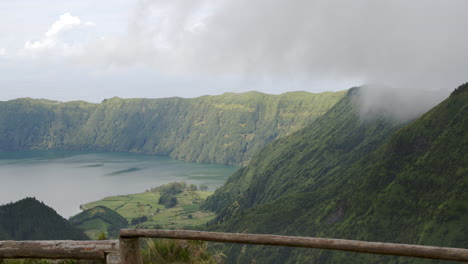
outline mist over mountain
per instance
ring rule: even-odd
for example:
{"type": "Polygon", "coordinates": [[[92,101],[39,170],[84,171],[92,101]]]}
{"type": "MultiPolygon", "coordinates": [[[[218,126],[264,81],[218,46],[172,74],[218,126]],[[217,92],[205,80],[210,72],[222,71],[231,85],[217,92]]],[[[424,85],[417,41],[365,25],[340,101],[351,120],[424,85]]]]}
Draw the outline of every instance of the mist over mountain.
{"type": "Polygon", "coordinates": [[[468,23],[464,10],[468,8],[465,0],[444,1],[427,0],[380,2],[361,0],[350,2],[321,0],[285,2],[276,0],[238,1],[193,0],[189,4],[185,1],[147,0],[113,3],[85,0],[86,4],[64,2],[49,6],[36,3],[44,12],[40,17],[34,8],[25,10],[19,3],[6,2],[0,5],[5,12],[2,27],[6,32],[14,30],[15,35],[5,34],[0,39],[0,67],[8,78],[0,78],[0,85],[5,89],[1,96],[2,100],[28,96],[64,100],[82,99],[97,102],[110,96],[131,97],[159,97],[174,96],[193,97],[205,94],[220,94],[227,91],[242,92],[253,90],[269,93],[279,93],[295,90],[313,91],[336,90],[367,84],[383,84],[403,98],[414,91],[421,90],[423,96],[418,96],[417,101],[423,100],[426,95],[439,91],[448,95],[449,89],[465,81],[468,64],[467,54],[463,51],[468,41],[462,25],[468,23]],[[25,14],[37,23],[28,23],[23,19],[25,14]],[[98,10],[108,10],[104,19],[98,10]]]}
{"type": "Polygon", "coordinates": [[[380,115],[384,115],[396,121],[407,121],[418,117],[445,99],[450,94],[450,90],[438,90],[410,89],[406,90],[399,87],[391,87],[383,85],[374,84],[371,84],[360,87],[359,97],[355,99],[359,109],[360,117],[364,119],[371,119],[380,115]]]}

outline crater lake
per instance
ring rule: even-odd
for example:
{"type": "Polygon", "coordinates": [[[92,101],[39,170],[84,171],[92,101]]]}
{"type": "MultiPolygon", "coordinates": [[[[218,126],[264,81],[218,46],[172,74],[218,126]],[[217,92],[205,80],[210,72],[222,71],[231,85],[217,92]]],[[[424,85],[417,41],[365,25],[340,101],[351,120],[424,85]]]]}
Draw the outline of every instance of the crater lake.
{"type": "Polygon", "coordinates": [[[205,184],[212,190],[222,185],[229,176],[235,171],[237,167],[215,164],[206,164],[190,163],[176,160],[163,156],[156,156],[128,153],[115,153],[64,151],[17,151],[13,152],[0,152],[0,204],[4,204],[28,197],[34,197],[55,209],[58,213],[67,218],[80,212],[79,205],[100,199],[107,196],[120,195],[142,192],[153,187],[176,181],[184,181],[190,184],[205,184]]]}

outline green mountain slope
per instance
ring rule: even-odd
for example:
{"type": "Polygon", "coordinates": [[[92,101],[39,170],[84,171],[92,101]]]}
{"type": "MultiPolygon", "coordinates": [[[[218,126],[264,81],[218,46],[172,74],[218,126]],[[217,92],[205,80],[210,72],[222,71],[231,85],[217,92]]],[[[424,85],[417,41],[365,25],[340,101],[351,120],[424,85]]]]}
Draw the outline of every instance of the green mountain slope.
{"type": "Polygon", "coordinates": [[[86,210],[70,218],[69,221],[72,225],[82,230],[85,230],[85,232],[90,238],[97,239],[100,233],[105,233],[107,237],[118,237],[120,229],[129,227],[128,220],[116,212],[104,206],[96,206],[96,207],[86,210]]]}
{"type": "Polygon", "coordinates": [[[345,91],[333,93],[329,92],[314,94],[303,92],[292,92],[279,95],[271,95],[255,92],[238,94],[228,93],[218,96],[206,96],[190,99],[175,98],[153,99],[126,99],[114,98],[106,100],[99,104],[93,104],[79,101],[63,103],[45,100],[19,99],[0,103],[0,150],[61,149],[94,150],[130,152],[163,155],[169,155],[174,158],[188,161],[227,164],[240,164],[249,160],[253,154],[275,139],[287,135],[304,127],[322,115],[344,95],[345,91]]]}
{"type": "MultiPolygon", "coordinates": [[[[237,232],[268,233],[406,243],[460,247],[468,246],[468,165],[467,161],[468,137],[468,84],[457,89],[449,98],[418,119],[406,125],[393,123],[382,115],[377,115],[371,120],[361,120],[352,105],[353,97],[360,91],[353,89],[325,115],[310,126],[290,136],[278,140],[269,145],[245,168],[241,169],[220,189],[204,205],[220,214],[215,225],[210,229],[237,232]]],[[[434,263],[428,260],[315,250],[262,247],[247,247],[233,246],[230,250],[230,262],[247,263],[254,259],[259,263],[434,263]]]]}
{"type": "Polygon", "coordinates": [[[51,208],[33,198],[25,198],[25,199],[12,203],[0,206],[0,240],[81,240],[85,240],[89,238],[80,230],[74,227],[65,219],[59,215],[51,208]]]}
{"type": "Polygon", "coordinates": [[[350,166],[364,155],[374,150],[394,131],[403,125],[386,118],[383,114],[371,120],[360,119],[359,112],[358,98],[360,90],[352,87],[343,99],[342,99],[322,117],[317,119],[313,124],[287,137],[277,140],[266,147],[257,155],[253,158],[248,166],[239,170],[219,189],[205,203],[206,208],[216,211],[222,215],[229,214],[229,207],[234,201],[242,210],[274,200],[286,194],[306,190],[313,190],[324,186],[335,177],[340,177],[339,171],[350,166]]]}

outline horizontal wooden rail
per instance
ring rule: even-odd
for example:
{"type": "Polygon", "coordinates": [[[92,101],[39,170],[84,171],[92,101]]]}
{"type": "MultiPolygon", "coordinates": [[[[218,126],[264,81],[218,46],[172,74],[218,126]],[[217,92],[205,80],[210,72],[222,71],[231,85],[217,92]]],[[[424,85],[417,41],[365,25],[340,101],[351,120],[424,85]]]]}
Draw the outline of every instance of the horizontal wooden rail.
{"type": "Polygon", "coordinates": [[[62,240],[60,241],[0,241],[0,259],[4,258],[8,259],[23,258],[33,258],[56,259],[87,259],[106,260],[106,256],[110,253],[119,251],[119,244],[118,240],[90,241],[72,241],[62,240]]]}
{"type": "Polygon", "coordinates": [[[232,243],[298,247],[313,248],[348,251],[366,253],[390,255],[425,258],[458,261],[468,261],[468,249],[426,246],[403,244],[372,242],[338,239],[304,237],[271,235],[232,233],[206,232],[197,231],[175,230],[124,229],[123,229],[120,232],[121,239],[137,239],[141,237],[150,238],[164,238],[208,241],[232,243]]]}

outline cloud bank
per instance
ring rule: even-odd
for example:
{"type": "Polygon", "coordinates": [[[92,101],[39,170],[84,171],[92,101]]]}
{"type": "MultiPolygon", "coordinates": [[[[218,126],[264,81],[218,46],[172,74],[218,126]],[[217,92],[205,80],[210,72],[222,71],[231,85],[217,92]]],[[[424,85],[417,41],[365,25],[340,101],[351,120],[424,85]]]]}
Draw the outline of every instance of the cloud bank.
{"type": "Polygon", "coordinates": [[[201,78],[251,79],[260,86],[290,84],[297,90],[326,90],[329,88],[309,89],[312,84],[326,84],[328,80],[368,84],[370,92],[365,105],[379,106],[388,102],[379,98],[406,98],[393,105],[400,105],[402,101],[421,112],[433,105],[461,83],[465,82],[468,69],[468,37],[466,33],[468,0],[415,0],[411,1],[395,0],[391,1],[369,0],[342,1],[338,0],[220,0],[140,0],[130,12],[127,30],[122,34],[104,34],[79,41],[75,38],[67,38],[68,34],[75,33],[87,25],[78,18],[65,12],[46,32],[40,40],[25,42],[24,49],[35,54],[66,56],[69,61],[81,65],[101,65],[105,68],[150,67],[159,74],[184,78],[191,75],[201,78]],[[389,92],[397,96],[380,96],[389,92]]]}
{"type": "Polygon", "coordinates": [[[180,73],[192,72],[212,74],[247,74],[280,77],[300,76],[306,78],[344,78],[361,79],[369,83],[382,83],[399,87],[424,87],[432,89],[451,87],[464,81],[468,64],[468,54],[464,47],[468,46],[468,39],[463,26],[468,24],[466,13],[468,2],[461,0],[440,1],[432,0],[400,1],[375,1],[363,0],[349,1],[307,0],[284,1],[280,0],[227,0],[223,1],[203,0],[184,1],[180,0],[145,0],[139,2],[129,23],[127,35],[106,39],[89,47],[86,59],[113,65],[151,64],[161,71],[180,73]]]}
{"type": "Polygon", "coordinates": [[[127,35],[104,39],[89,46],[84,55],[77,60],[116,66],[143,64],[153,65],[159,72],[178,75],[197,74],[210,76],[219,75],[250,76],[272,80],[301,79],[306,85],[308,80],[358,80],[369,85],[364,105],[376,107],[389,104],[412,113],[423,112],[439,101],[458,85],[465,82],[468,69],[468,36],[465,32],[468,21],[468,1],[460,0],[440,1],[436,0],[392,1],[357,0],[353,1],[307,0],[284,1],[280,0],[226,0],[222,1],[208,0],[140,0],[129,22],[127,35]],[[380,100],[389,91],[396,96],[384,97],[388,100],[380,100]]]}

